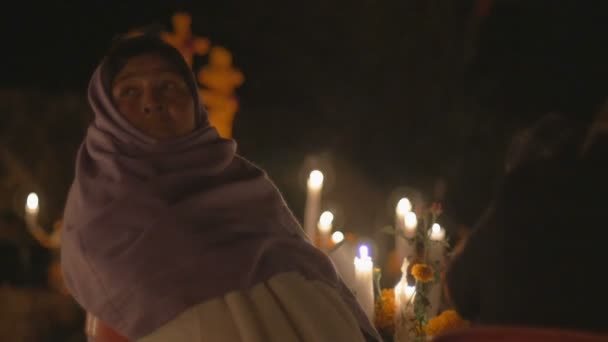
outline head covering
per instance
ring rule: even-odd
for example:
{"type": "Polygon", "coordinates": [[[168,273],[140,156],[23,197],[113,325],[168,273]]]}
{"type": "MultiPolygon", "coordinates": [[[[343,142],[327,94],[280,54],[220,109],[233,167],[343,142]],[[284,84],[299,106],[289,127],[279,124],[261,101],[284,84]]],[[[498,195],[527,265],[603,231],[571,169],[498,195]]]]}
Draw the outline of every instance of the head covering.
{"type": "MultiPolygon", "coordinates": [[[[337,275],[331,261],[304,239],[301,228],[286,205],[281,195],[263,171],[236,154],[236,142],[220,138],[215,129],[207,124],[201,125],[188,135],[169,141],[155,141],[130,125],[118,112],[110,97],[107,58],[93,74],[88,91],[89,99],[95,117],[77,154],[75,177],[69,193],[64,215],[64,231],[62,235],[62,265],[66,285],[73,296],[85,309],[123,335],[134,340],[145,336],[193,305],[235,290],[244,290],[281,272],[297,271],[307,278],[321,280],[337,289],[359,319],[363,332],[375,339],[377,334],[352,295],[337,275]]],[[[134,39],[121,44],[139,44],[142,40],[134,39]]],[[[196,105],[202,108],[198,96],[193,95],[196,105]]]]}
{"type": "MultiPolygon", "coordinates": [[[[189,67],[185,62],[182,55],[177,50],[160,39],[157,35],[151,34],[145,34],[132,38],[120,38],[112,47],[102,62],[104,68],[98,68],[101,88],[97,89],[101,97],[104,94],[112,94],[112,85],[115,78],[129,60],[134,57],[146,54],[155,54],[159,55],[175,67],[176,70],[183,78],[190,91],[195,103],[196,126],[203,127],[208,125],[208,115],[204,107],[200,101],[198,87],[193,73],[189,67]]],[[[110,115],[118,114],[116,120],[125,121],[118,112],[114,112],[110,115]]],[[[130,124],[125,123],[126,127],[132,128],[130,124]]]]}

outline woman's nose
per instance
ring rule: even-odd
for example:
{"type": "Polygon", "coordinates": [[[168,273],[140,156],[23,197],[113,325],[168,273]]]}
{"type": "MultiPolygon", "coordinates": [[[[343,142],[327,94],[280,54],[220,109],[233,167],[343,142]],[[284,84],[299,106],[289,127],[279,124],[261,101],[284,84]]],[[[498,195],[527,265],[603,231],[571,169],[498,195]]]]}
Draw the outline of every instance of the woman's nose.
{"type": "Polygon", "coordinates": [[[157,95],[150,92],[144,96],[143,103],[143,109],[144,113],[149,114],[160,114],[166,112],[166,106],[162,100],[157,95]]]}

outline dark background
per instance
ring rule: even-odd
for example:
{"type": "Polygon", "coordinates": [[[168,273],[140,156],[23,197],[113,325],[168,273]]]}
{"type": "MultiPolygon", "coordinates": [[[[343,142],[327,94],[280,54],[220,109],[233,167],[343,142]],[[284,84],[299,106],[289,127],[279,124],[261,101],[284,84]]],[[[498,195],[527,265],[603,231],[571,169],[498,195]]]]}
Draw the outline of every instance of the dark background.
{"type": "MultiPolygon", "coordinates": [[[[505,146],[514,132],[546,112],[561,111],[586,119],[605,91],[606,6],[599,1],[384,0],[312,0],[307,2],[221,0],[189,2],[92,1],[21,3],[2,12],[3,37],[0,106],[4,175],[3,207],[20,208],[24,194],[33,189],[42,193],[42,219],[51,222],[60,216],[71,175],[73,157],[90,114],[84,101],[88,78],[110,44],[112,38],[133,28],[156,23],[171,29],[170,18],[177,10],[191,13],[194,33],[231,50],[236,66],[244,72],[247,81],[237,92],[242,106],[235,123],[234,134],[242,154],[264,167],[277,183],[297,216],[302,217],[305,197],[305,176],[311,167],[320,166],[328,175],[324,207],[335,210],[340,228],[378,237],[375,231],[392,222],[394,206],[400,195],[420,191],[427,200],[443,200],[447,230],[473,224],[490,199],[501,169],[505,146]]],[[[205,58],[197,58],[194,66],[203,65],[205,58]]]]}

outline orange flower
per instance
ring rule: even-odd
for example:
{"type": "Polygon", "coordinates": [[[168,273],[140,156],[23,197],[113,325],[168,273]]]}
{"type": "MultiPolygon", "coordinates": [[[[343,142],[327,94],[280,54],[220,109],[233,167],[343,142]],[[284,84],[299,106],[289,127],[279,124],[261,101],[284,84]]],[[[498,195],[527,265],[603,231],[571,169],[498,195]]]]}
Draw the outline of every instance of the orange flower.
{"type": "Polygon", "coordinates": [[[456,329],[463,328],[469,326],[469,322],[461,318],[456,311],[452,310],[446,310],[439,315],[429,320],[429,321],[425,328],[425,332],[427,336],[435,336],[448,331],[456,329]]]}
{"type": "Polygon", "coordinates": [[[429,266],[425,264],[416,264],[411,268],[411,273],[417,281],[422,282],[428,282],[432,281],[434,277],[434,273],[433,269],[429,266]]]}
{"type": "Polygon", "coordinates": [[[395,295],[393,289],[384,289],[382,291],[381,298],[376,302],[375,309],[375,326],[378,330],[385,331],[391,335],[394,331],[395,307],[395,295]]]}

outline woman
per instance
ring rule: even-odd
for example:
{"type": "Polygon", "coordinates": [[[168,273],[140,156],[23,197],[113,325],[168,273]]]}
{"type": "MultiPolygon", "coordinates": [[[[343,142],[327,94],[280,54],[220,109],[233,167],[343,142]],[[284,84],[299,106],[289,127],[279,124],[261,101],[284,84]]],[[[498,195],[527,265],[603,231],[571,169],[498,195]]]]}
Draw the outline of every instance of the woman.
{"type": "Polygon", "coordinates": [[[209,124],[192,73],[179,53],[156,37],[146,35],[120,41],[109,53],[92,76],[88,96],[95,116],[77,156],[75,177],[65,209],[62,248],[62,264],[67,286],[78,302],[89,312],[129,339],[144,341],[375,341],[380,338],[340,278],[328,258],[310,244],[276,188],[264,172],[235,153],[235,142],[222,139],[209,124]]]}

